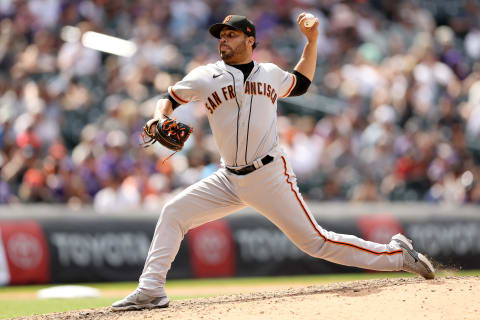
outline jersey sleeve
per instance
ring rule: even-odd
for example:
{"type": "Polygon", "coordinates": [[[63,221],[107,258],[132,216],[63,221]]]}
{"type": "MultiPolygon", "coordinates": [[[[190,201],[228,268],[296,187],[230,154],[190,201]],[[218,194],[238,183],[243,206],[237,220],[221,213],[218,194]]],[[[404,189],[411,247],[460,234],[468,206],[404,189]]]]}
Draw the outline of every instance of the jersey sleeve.
{"type": "Polygon", "coordinates": [[[174,85],[168,87],[168,92],[172,98],[180,104],[185,104],[193,101],[197,101],[201,99],[203,83],[202,69],[196,68],[186,75],[182,80],[178,82],[174,85]]]}
{"type": "Polygon", "coordinates": [[[281,69],[277,66],[275,66],[274,70],[275,74],[275,78],[280,80],[279,87],[279,97],[282,98],[288,97],[292,91],[295,86],[297,80],[295,75],[291,73],[285,71],[281,69]]]}

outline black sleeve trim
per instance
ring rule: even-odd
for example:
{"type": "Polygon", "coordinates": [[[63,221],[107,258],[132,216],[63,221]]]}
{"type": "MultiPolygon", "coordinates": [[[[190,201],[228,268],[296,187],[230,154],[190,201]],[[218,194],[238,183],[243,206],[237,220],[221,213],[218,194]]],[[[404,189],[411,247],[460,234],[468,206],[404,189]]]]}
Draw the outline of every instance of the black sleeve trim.
{"type": "Polygon", "coordinates": [[[294,69],[293,73],[296,77],[297,81],[289,96],[298,96],[302,95],[307,92],[308,89],[311,83],[309,79],[299,72],[295,70],[294,69]]]}
{"type": "Polygon", "coordinates": [[[167,99],[171,101],[172,105],[172,109],[175,110],[180,104],[168,93],[164,93],[160,95],[160,99],[167,99]]]}

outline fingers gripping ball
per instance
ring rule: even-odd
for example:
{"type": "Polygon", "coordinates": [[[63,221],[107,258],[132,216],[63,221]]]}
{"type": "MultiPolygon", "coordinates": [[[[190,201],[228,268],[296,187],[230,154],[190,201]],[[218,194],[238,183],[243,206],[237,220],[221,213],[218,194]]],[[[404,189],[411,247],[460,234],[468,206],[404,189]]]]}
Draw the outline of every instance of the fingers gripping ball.
{"type": "Polygon", "coordinates": [[[144,146],[147,147],[157,142],[158,142],[169,149],[175,151],[180,151],[183,147],[185,142],[189,137],[193,129],[184,123],[178,122],[173,119],[167,117],[163,119],[152,119],[147,122],[143,128],[142,138],[144,146]],[[154,125],[156,126],[155,130],[151,130],[154,125]]]}
{"type": "Polygon", "coordinates": [[[315,22],[315,16],[309,13],[306,13],[304,17],[304,19],[303,23],[306,28],[309,28],[313,26],[315,22]]]}

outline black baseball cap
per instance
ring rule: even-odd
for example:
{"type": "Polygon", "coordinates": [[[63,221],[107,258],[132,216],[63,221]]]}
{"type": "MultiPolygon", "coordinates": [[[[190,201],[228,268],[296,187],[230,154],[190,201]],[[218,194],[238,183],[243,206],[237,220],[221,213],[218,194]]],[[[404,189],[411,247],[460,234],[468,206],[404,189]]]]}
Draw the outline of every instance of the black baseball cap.
{"type": "Polygon", "coordinates": [[[218,23],[210,26],[209,30],[210,34],[219,39],[220,39],[220,34],[221,30],[225,27],[230,27],[239,30],[243,32],[248,36],[252,36],[256,38],[256,33],[254,24],[248,19],[244,16],[236,15],[228,15],[223,21],[222,23],[218,23]]]}

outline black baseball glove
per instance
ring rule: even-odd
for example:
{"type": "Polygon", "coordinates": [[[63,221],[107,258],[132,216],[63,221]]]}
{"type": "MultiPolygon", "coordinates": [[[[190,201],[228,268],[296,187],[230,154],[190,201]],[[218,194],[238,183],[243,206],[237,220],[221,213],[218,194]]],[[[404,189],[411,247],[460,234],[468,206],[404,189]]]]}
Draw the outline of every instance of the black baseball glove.
{"type": "Polygon", "coordinates": [[[193,129],[184,123],[178,122],[173,119],[167,117],[163,119],[150,119],[143,128],[142,138],[144,146],[146,147],[150,146],[156,142],[158,142],[169,149],[175,151],[180,151],[183,147],[185,142],[189,137],[193,129]],[[152,128],[155,124],[157,126],[153,132],[152,128]]]}

